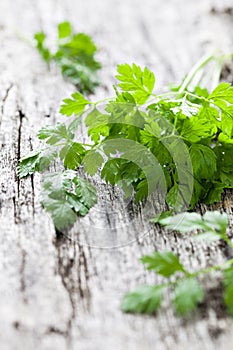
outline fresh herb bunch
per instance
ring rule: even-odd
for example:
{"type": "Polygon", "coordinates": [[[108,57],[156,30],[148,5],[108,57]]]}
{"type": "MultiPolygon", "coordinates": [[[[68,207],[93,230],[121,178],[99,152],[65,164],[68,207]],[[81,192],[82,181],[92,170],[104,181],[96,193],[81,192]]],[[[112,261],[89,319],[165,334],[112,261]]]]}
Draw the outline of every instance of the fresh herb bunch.
{"type": "MultiPolygon", "coordinates": [[[[88,175],[93,176],[100,170],[101,177],[108,183],[121,186],[128,195],[132,187],[137,201],[143,201],[151,192],[151,188],[164,191],[164,186],[168,190],[166,197],[166,202],[171,209],[176,211],[188,208],[193,208],[198,201],[210,204],[219,201],[224,188],[233,188],[233,164],[232,160],[233,140],[233,87],[227,83],[221,83],[211,92],[197,85],[192,87],[191,83],[199,70],[207,63],[215,58],[211,57],[204,60],[184,79],[182,84],[174,91],[169,90],[165,93],[159,95],[154,92],[155,78],[153,73],[147,68],[143,69],[136,65],[123,64],[118,66],[116,78],[119,83],[115,86],[116,96],[105,100],[103,109],[103,101],[93,102],[89,101],[80,92],[75,92],[70,98],[63,101],[60,112],[69,117],[74,116],[69,124],[59,123],[54,126],[43,127],[39,132],[38,137],[46,142],[47,146],[24,157],[21,161],[19,167],[19,176],[22,178],[37,171],[44,172],[57,157],[63,162],[64,172],[68,169],[75,171],[82,166],[88,175]],[[89,144],[83,144],[76,141],[75,134],[79,128],[84,115],[88,134],[91,140],[89,144]],[[189,159],[191,166],[186,167],[189,159]],[[117,153],[122,156],[116,158],[117,153]]],[[[45,208],[52,213],[52,208],[44,204],[45,208]]],[[[80,212],[77,207],[71,206],[76,213],[80,212]]],[[[57,224],[56,216],[52,215],[56,226],[57,224]]],[[[82,198],[84,202],[86,194],[84,190],[82,198]]],[[[58,214],[65,218],[61,210],[58,214]]],[[[75,220],[70,220],[68,224],[72,224],[75,220]]]]}
{"type": "Polygon", "coordinates": [[[34,35],[36,42],[37,48],[42,57],[48,65],[53,59],[61,69],[62,74],[70,80],[77,88],[77,89],[83,93],[92,93],[99,84],[99,81],[97,75],[97,71],[101,68],[101,64],[95,59],[95,56],[97,49],[93,41],[90,36],[84,33],[73,33],[73,32],[70,22],[63,22],[58,25],[58,44],[57,51],[53,54],[46,45],[46,36],[44,32],[39,32],[34,35]]]}
{"type": "MultiPolygon", "coordinates": [[[[219,265],[214,265],[195,272],[188,271],[181,262],[178,256],[169,251],[167,252],[155,252],[150,255],[143,256],[140,261],[145,265],[146,269],[154,272],[164,277],[165,282],[154,286],[145,285],[125,295],[122,302],[121,307],[123,311],[133,313],[141,313],[152,314],[156,312],[161,306],[164,291],[168,288],[173,296],[172,301],[174,308],[179,315],[184,315],[194,310],[203,299],[205,294],[199,280],[204,278],[204,276],[213,271],[222,271],[224,288],[223,297],[224,302],[230,315],[233,316],[233,259],[227,261],[219,265]]],[[[233,245],[226,232],[228,224],[228,219],[226,213],[222,214],[216,211],[213,212],[207,211],[203,217],[197,213],[182,213],[174,216],[156,220],[156,222],[170,230],[175,230],[183,234],[187,232],[198,231],[195,237],[196,239],[217,240],[222,240],[226,242],[231,249],[233,245]]]]}

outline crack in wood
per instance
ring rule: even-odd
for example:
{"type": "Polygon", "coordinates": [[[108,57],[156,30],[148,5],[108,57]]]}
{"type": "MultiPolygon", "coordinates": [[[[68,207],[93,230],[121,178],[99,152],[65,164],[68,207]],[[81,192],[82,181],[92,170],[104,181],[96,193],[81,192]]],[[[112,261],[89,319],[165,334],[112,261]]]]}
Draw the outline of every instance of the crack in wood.
{"type": "Polygon", "coordinates": [[[62,284],[67,292],[71,307],[72,312],[67,322],[66,333],[68,341],[70,340],[71,336],[72,323],[76,317],[77,311],[81,306],[81,301],[83,307],[87,310],[89,309],[90,289],[89,291],[88,280],[89,278],[87,260],[84,252],[81,246],[77,245],[66,237],[61,233],[57,231],[56,236],[53,241],[55,247],[57,252],[57,273],[60,275],[62,284]],[[78,249],[78,255],[77,252],[77,247],[78,249]]]}
{"type": "MultiPolygon", "coordinates": [[[[13,87],[14,86],[11,82],[9,86],[6,90],[5,93],[5,94],[2,99],[1,102],[1,113],[3,116],[4,112],[4,106],[7,99],[9,95],[10,91],[13,87]]],[[[1,124],[1,119],[0,121],[0,126],[1,124]]]]}
{"type": "MultiPolygon", "coordinates": [[[[25,118],[25,114],[23,113],[21,109],[18,109],[19,120],[18,135],[17,141],[18,139],[17,148],[17,164],[18,166],[21,156],[21,142],[22,132],[23,118],[25,118]]],[[[20,196],[20,180],[18,176],[16,174],[17,182],[17,189],[18,199],[20,196]]]]}
{"type": "Polygon", "coordinates": [[[64,266],[62,250],[64,245],[64,236],[58,232],[56,232],[56,237],[53,241],[53,243],[56,249],[57,253],[57,271],[61,278],[61,280],[62,284],[66,291],[68,295],[68,297],[71,307],[71,314],[66,323],[66,329],[65,333],[66,339],[68,344],[70,344],[71,338],[71,331],[72,323],[75,317],[75,304],[72,293],[72,287],[71,289],[69,282],[69,278],[68,280],[70,270],[73,265],[73,261],[71,259],[66,266],[64,266]]]}
{"type": "Polygon", "coordinates": [[[220,8],[215,6],[213,6],[210,11],[213,14],[226,14],[232,16],[233,14],[233,6],[221,6],[220,8]]]}
{"type": "MultiPolygon", "coordinates": [[[[19,245],[21,252],[21,261],[19,273],[20,273],[20,290],[23,296],[23,299],[24,303],[27,303],[27,299],[25,295],[26,287],[25,279],[25,275],[26,257],[26,252],[24,248],[22,248],[21,244],[19,241],[19,245]]],[[[19,239],[20,241],[20,236],[19,239]]]]}
{"type": "Polygon", "coordinates": [[[52,326],[48,327],[48,328],[45,333],[47,335],[52,333],[60,335],[64,337],[67,337],[67,331],[64,331],[60,329],[53,326],[52,326]]]}

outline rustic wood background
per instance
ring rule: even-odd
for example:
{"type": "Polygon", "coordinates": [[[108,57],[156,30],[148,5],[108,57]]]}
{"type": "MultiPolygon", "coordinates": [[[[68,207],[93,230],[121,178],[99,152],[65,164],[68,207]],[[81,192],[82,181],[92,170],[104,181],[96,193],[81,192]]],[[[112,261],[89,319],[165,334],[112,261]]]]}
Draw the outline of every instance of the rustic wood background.
{"type": "MultiPolygon", "coordinates": [[[[146,273],[138,260],[143,253],[149,253],[156,249],[174,250],[189,269],[208,266],[214,262],[222,261],[233,254],[218,244],[195,243],[192,239],[184,239],[174,234],[168,234],[147,225],[142,215],[133,220],[128,213],[122,226],[116,212],[125,206],[109,188],[99,185],[101,197],[99,205],[88,217],[79,222],[79,242],[73,242],[61,235],[57,238],[51,219],[40,207],[40,178],[39,174],[19,182],[16,169],[19,158],[39,145],[35,135],[41,126],[48,123],[52,124],[61,119],[58,112],[61,99],[68,96],[74,88],[62,78],[55,66],[49,71],[35,50],[19,37],[23,36],[31,39],[34,33],[41,29],[49,33],[51,45],[54,43],[56,25],[59,21],[70,20],[76,29],[90,33],[100,48],[99,58],[103,63],[101,78],[105,85],[99,88],[94,98],[105,97],[111,94],[116,63],[133,62],[149,66],[156,73],[158,90],[164,83],[178,81],[203,54],[216,48],[227,52],[232,50],[233,36],[233,15],[232,0],[197,0],[193,1],[177,0],[103,0],[99,1],[91,0],[0,0],[0,138],[1,142],[0,165],[1,183],[0,222],[0,336],[1,349],[19,350],[30,349],[63,350],[67,349],[90,350],[110,349],[117,350],[177,349],[224,350],[232,349],[233,339],[233,321],[228,318],[220,297],[222,292],[220,276],[216,273],[208,277],[204,282],[207,292],[206,299],[190,319],[183,320],[176,317],[167,302],[156,317],[125,315],[120,311],[119,306],[122,295],[140,284],[157,282],[158,278],[152,273],[146,273]],[[101,246],[102,231],[110,235],[103,235],[103,247],[120,244],[121,248],[109,249],[92,248],[87,245],[89,232],[93,235],[98,220],[95,238],[101,246]],[[114,230],[114,223],[117,219],[119,225],[114,230]]],[[[232,195],[228,191],[223,202],[218,207],[232,215],[232,195]]]]}

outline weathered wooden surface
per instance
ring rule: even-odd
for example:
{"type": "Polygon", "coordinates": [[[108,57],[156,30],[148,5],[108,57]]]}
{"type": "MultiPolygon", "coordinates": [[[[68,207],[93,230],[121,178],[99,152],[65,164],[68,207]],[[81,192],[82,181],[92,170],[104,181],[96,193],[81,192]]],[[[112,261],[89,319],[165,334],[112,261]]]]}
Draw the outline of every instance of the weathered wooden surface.
{"type": "MultiPolygon", "coordinates": [[[[227,350],[232,348],[233,338],[233,322],[228,317],[218,297],[221,293],[218,275],[214,274],[206,279],[207,297],[202,306],[188,322],[175,317],[170,307],[165,304],[162,311],[155,317],[124,315],[119,309],[119,302],[124,293],[140,284],[158,282],[157,278],[151,273],[146,273],[138,261],[142,253],[149,253],[154,249],[171,249],[178,253],[186,266],[193,269],[208,266],[213,262],[223,261],[230,253],[214,243],[208,246],[182,237],[148,228],[142,217],[134,221],[128,217],[129,225],[118,222],[118,229],[113,229],[115,217],[111,213],[125,205],[116,199],[110,190],[99,185],[103,200],[90,216],[94,223],[92,227],[88,226],[88,219],[79,220],[79,242],[73,243],[63,236],[56,237],[51,220],[40,206],[40,175],[18,182],[16,171],[18,159],[38,144],[35,135],[42,125],[60,120],[58,112],[60,100],[73,91],[73,87],[63,80],[55,67],[49,72],[34,49],[18,38],[17,33],[30,38],[35,31],[42,29],[51,34],[51,43],[55,34],[55,26],[60,20],[68,19],[79,29],[92,33],[100,49],[99,57],[104,64],[100,79],[107,84],[97,91],[96,97],[105,96],[112,92],[113,74],[117,63],[134,61],[140,64],[146,64],[156,72],[158,79],[158,89],[162,84],[179,79],[204,52],[217,48],[227,51],[232,50],[233,36],[232,1],[139,0],[114,1],[38,0],[18,0],[14,1],[0,0],[0,137],[1,141],[0,170],[1,174],[0,231],[0,347],[5,350],[42,349],[71,349],[88,350],[111,349],[143,350],[152,349],[210,349],[227,350]],[[103,249],[91,248],[87,245],[89,230],[91,235],[95,227],[95,215],[99,215],[97,233],[106,228],[109,235],[101,246],[122,244],[120,249],[103,249]],[[101,205],[105,207],[105,212],[101,214],[101,205]],[[134,242],[126,244],[134,237],[134,242]]],[[[232,195],[228,193],[221,207],[232,216],[232,195]]]]}

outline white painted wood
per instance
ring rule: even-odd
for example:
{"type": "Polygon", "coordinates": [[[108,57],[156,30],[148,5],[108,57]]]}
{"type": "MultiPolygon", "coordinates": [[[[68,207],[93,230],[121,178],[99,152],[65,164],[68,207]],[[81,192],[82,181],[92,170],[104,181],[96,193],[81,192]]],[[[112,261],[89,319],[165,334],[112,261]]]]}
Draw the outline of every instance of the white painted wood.
{"type": "MultiPolygon", "coordinates": [[[[76,29],[91,33],[100,49],[99,57],[104,66],[100,75],[104,85],[100,87],[93,98],[97,99],[111,94],[116,63],[133,62],[149,66],[156,73],[158,90],[166,83],[179,80],[202,54],[217,48],[227,52],[232,49],[233,30],[232,17],[229,10],[225,13],[223,4],[230,8],[232,2],[203,0],[190,1],[180,0],[133,0],[118,1],[110,0],[95,1],[57,0],[18,0],[14,2],[0,0],[0,137],[1,141],[0,168],[1,181],[0,204],[0,330],[1,348],[5,350],[41,349],[46,350],[59,349],[98,350],[102,349],[127,350],[168,349],[227,350],[232,348],[233,336],[232,320],[228,318],[218,297],[221,293],[219,276],[215,273],[204,281],[208,293],[204,305],[187,322],[175,317],[167,302],[156,317],[124,315],[118,307],[124,293],[142,283],[156,283],[160,280],[152,273],[145,272],[139,261],[141,255],[157,249],[165,250],[171,249],[178,253],[187,268],[196,269],[226,259],[230,254],[214,243],[208,246],[174,234],[169,234],[152,227],[144,237],[147,225],[143,217],[133,222],[127,217],[129,225],[120,225],[117,230],[112,230],[113,221],[112,208],[124,208],[124,204],[108,188],[96,183],[103,198],[98,207],[88,217],[95,221],[98,215],[98,224],[109,233],[108,243],[115,239],[118,244],[124,235],[136,238],[134,243],[115,249],[96,249],[81,244],[89,239],[90,228],[86,218],[79,221],[80,243],[73,243],[63,236],[57,238],[51,221],[40,205],[40,178],[39,174],[18,182],[16,171],[19,158],[39,145],[35,135],[39,128],[46,123],[54,123],[61,118],[58,112],[61,99],[68,96],[75,88],[64,80],[55,66],[49,71],[35,50],[20,39],[22,35],[30,39],[36,31],[42,29],[49,33],[52,45],[55,35],[55,27],[60,20],[69,19],[76,29]],[[97,214],[102,205],[106,210],[101,214],[97,214]]],[[[232,195],[228,192],[220,208],[232,215],[232,195]]],[[[100,235],[104,232],[97,229],[100,235]]]]}

